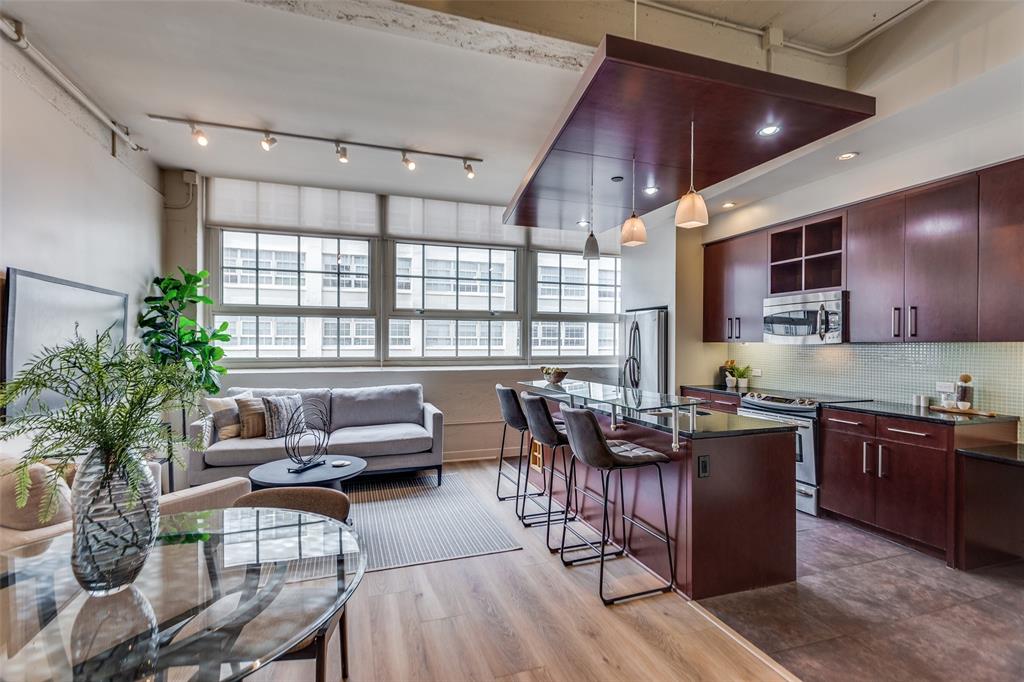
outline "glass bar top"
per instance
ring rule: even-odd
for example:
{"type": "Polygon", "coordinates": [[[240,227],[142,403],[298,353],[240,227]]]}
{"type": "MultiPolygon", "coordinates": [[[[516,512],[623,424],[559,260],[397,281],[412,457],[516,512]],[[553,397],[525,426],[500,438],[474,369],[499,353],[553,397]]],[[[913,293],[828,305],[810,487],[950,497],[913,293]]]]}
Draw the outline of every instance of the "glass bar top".
{"type": "Polygon", "coordinates": [[[674,407],[685,408],[698,405],[709,404],[706,400],[648,391],[615,385],[575,380],[564,380],[557,385],[543,380],[517,382],[531,392],[566,395],[584,402],[590,402],[610,405],[642,412],[669,409],[674,407]]]}

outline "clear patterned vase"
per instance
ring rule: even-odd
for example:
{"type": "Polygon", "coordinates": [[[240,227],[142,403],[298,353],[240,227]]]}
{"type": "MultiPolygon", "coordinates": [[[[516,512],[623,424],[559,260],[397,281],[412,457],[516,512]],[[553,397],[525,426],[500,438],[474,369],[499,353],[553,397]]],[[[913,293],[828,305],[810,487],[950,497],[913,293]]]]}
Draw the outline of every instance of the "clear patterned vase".
{"type": "Polygon", "coordinates": [[[106,453],[96,450],[90,453],[76,472],[72,488],[73,534],[72,567],[76,580],[88,593],[100,596],[114,593],[131,584],[141,571],[156,537],[159,519],[159,491],[144,457],[134,457],[125,468],[109,467],[106,453]],[[137,495],[130,494],[129,477],[138,481],[137,495]]]}

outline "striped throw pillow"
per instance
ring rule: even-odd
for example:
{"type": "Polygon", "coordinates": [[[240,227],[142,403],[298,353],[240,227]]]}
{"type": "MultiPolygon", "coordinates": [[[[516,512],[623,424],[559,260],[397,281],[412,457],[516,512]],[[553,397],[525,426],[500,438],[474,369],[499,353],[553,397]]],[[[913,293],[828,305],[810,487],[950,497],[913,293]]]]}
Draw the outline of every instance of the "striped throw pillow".
{"type": "Polygon", "coordinates": [[[266,438],[271,439],[284,437],[288,432],[289,422],[296,432],[306,431],[306,426],[303,411],[302,398],[299,394],[287,396],[271,396],[263,397],[266,425],[266,438]],[[292,423],[292,416],[298,414],[292,423]]]}

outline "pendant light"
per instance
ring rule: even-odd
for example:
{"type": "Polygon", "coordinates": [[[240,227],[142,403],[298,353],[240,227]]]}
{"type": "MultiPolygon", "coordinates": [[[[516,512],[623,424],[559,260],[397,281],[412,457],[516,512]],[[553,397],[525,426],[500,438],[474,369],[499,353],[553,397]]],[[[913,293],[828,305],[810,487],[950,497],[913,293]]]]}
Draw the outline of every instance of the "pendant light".
{"type": "Polygon", "coordinates": [[[632,247],[642,245],[647,242],[646,229],[645,225],[641,219],[637,216],[635,208],[635,155],[632,162],[631,192],[632,198],[632,212],[630,218],[625,221],[621,227],[620,242],[622,246],[632,247]]]}
{"type": "Polygon", "coordinates": [[[584,245],[582,256],[583,260],[600,260],[600,255],[599,244],[593,232],[593,200],[594,178],[594,170],[593,157],[591,157],[590,174],[590,195],[589,218],[587,222],[589,229],[589,233],[584,245]]]}
{"type": "Polygon", "coordinates": [[[690,171],[691,181],[689,191],[680,198],[675,215],[675,223],[677,227],[686,228],[694,228],[708,225],[708,213],[704,198],[694,190],[694,122],[691,118],[691,138],[690,171]]]}

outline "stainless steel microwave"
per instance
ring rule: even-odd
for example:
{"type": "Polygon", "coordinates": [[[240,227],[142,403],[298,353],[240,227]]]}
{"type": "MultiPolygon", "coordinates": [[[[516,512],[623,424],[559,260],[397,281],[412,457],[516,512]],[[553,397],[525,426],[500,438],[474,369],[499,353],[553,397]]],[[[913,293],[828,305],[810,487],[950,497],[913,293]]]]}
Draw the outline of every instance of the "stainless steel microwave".
{"type": "Polygon", "coordinates": [[[814,345],[843,343],[846,339],[847,296],[845,291],[802,294],[763,299],[763,339],[765,343],[814,345]]]}

